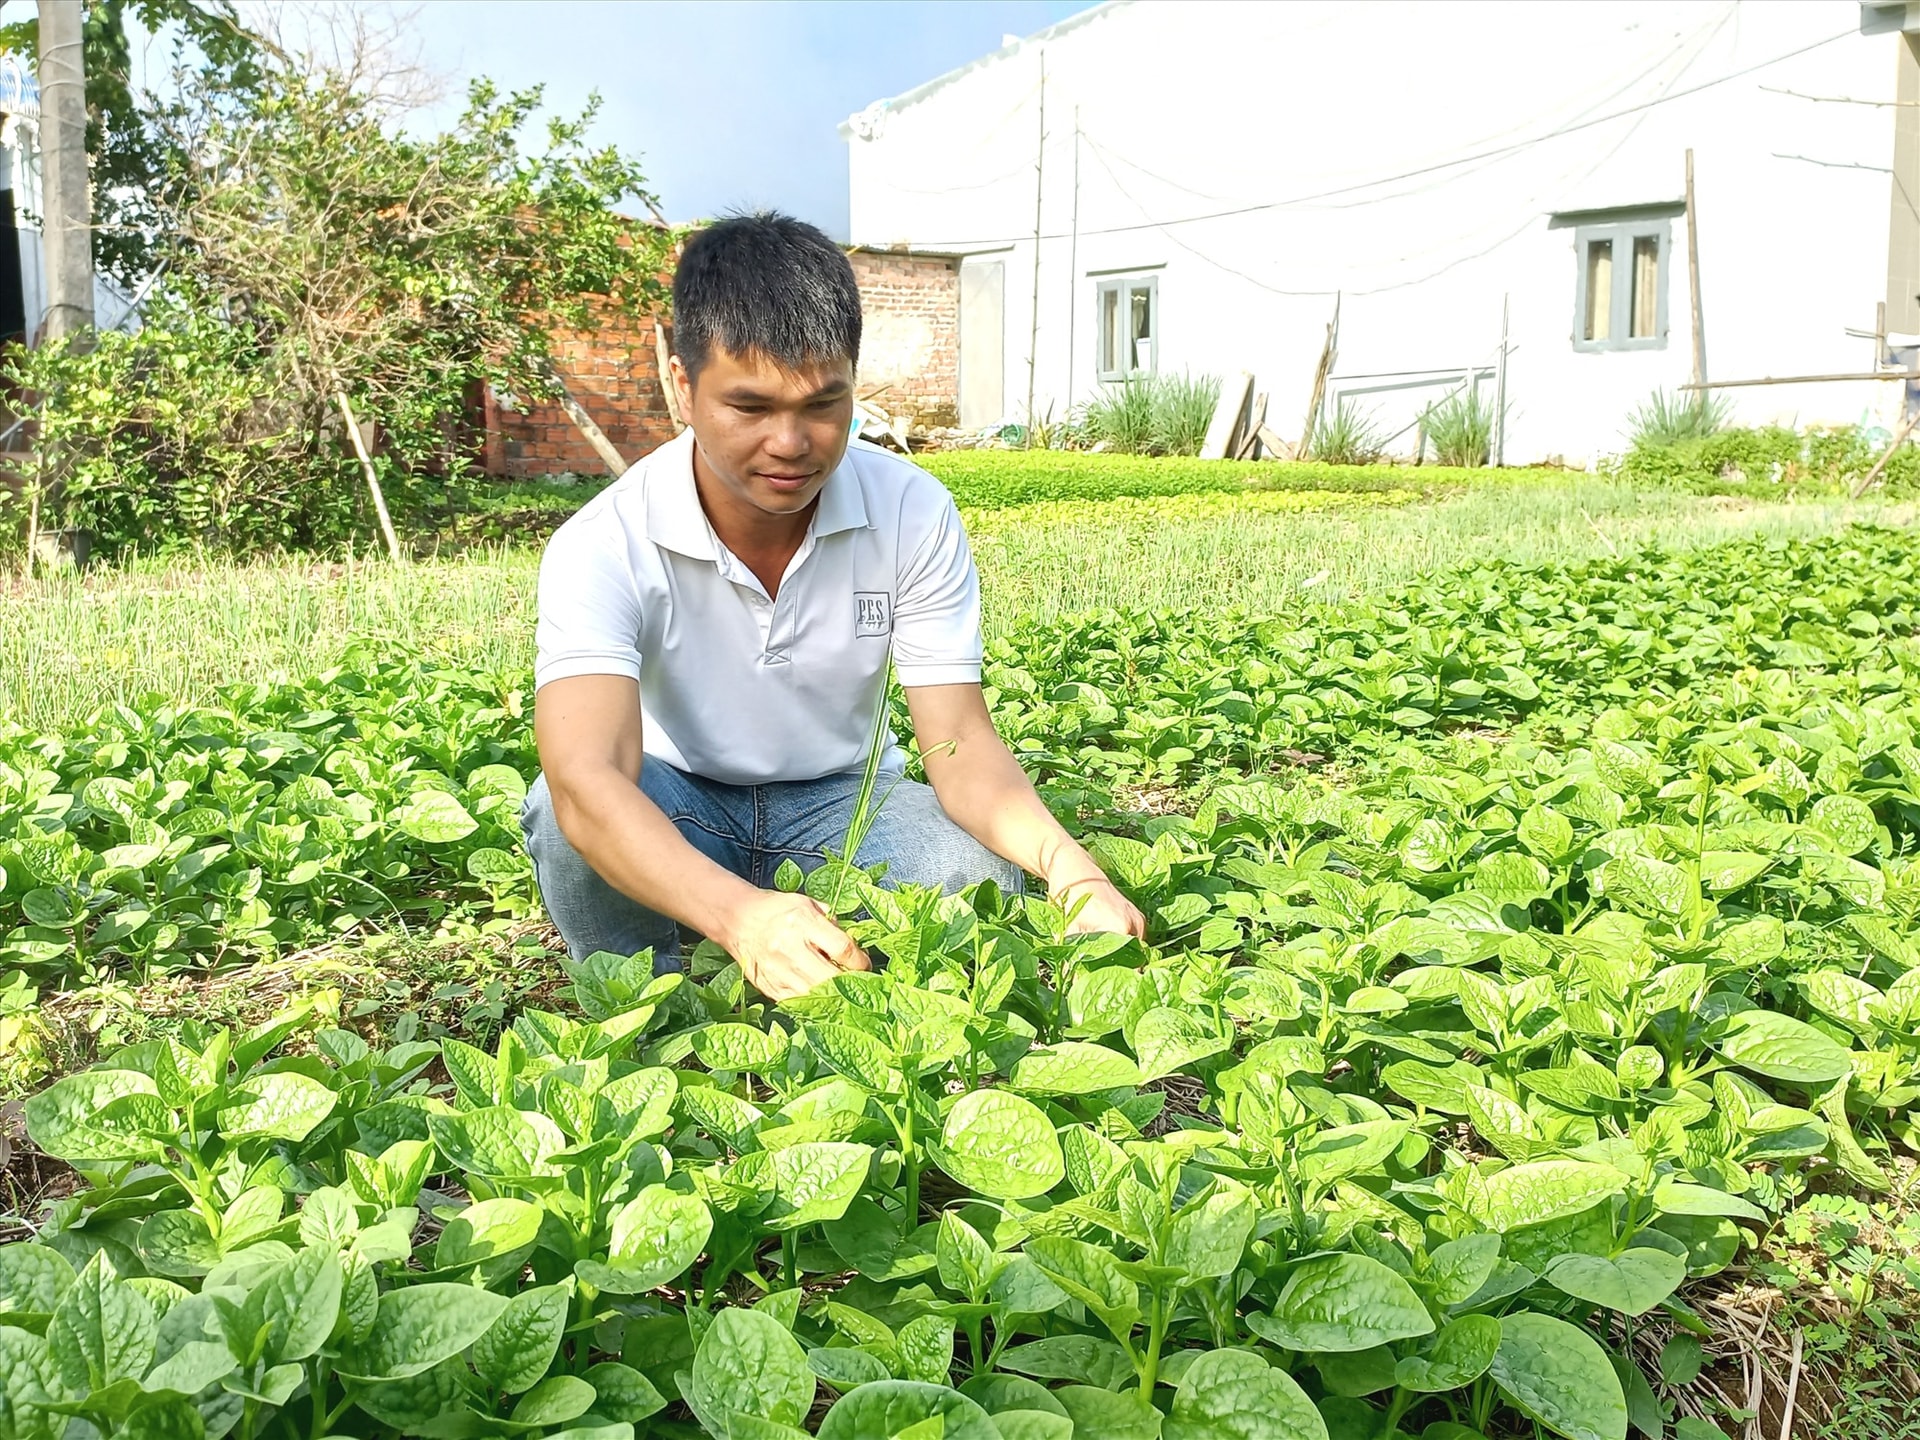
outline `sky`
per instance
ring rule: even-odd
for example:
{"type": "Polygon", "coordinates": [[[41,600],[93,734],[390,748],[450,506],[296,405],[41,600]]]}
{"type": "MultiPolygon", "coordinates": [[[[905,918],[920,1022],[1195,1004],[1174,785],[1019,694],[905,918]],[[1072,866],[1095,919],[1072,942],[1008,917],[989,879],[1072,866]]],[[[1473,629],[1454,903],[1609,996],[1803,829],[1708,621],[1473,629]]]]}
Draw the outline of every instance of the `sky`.
{"type": "Polygon", "coordinates": [[[844,240],[848,226],[847,153],[837,125],[873,100],[902,92],[1000,47],[1004,35],[1026,35],[1089,7],[1086,0],[791,0],[732,0],[686,3],[603,0],[427,0],[410,11],[424,64],[452,80],[451,107],[471,76],[486,75],[508,89],[544,83],[548,103],[561,113],[576,113],[596,89],[604,102],[594,138],[638,154],[667,219],[679,222],[742,207],[768,206],[790,211],[844,240]]]}

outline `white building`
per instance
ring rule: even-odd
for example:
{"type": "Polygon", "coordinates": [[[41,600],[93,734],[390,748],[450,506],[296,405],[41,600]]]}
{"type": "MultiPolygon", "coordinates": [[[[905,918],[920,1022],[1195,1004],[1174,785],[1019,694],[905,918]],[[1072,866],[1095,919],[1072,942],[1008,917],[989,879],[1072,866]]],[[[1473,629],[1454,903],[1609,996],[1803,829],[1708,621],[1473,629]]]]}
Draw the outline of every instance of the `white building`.
{"type": "MultiPolygon", "coordinates": [[[[1561,456],[1577,464],[1622,448],[1628,414],[1655,390],[1688,383],[1695,365],[1685,155],[1694,152],[1701,331],[1711,380],[1862,373],[1880,368],[1876,330],[1920,332],[1920,5],[1875,0],[1585,0],[1250,4],[1217,0],[1114,0],[858,113],[841,128],[850,145],[851,239],[863,245],[961,253],[960,407],[968,425],[1062,413],[1129,369],[1253,374],[1280,436],[1297,437],[1338,296],[1340,337],[1327,398],[1365,406],[1389,433],[1473,376],[1491,403],[1506,322],[1507,463],[1561,456]]],[[[1863,381],[1726,389],[1742,423],[1892,423],[1901,409],[1899,382],[1863,381]]]]}

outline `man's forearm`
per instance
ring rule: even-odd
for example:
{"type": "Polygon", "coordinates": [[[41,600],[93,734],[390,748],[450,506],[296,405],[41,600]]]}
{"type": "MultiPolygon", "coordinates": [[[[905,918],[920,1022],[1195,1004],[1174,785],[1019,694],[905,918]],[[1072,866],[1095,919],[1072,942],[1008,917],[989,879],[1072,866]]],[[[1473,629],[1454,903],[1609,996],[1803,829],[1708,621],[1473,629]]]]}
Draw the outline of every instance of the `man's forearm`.
{"type": "Polygon", "coordinates": [[[732,918],[742,905],[760,892],[698,851],[645,793],[614,766],[605,766],[562,777],[547,775],[557,822],[570,844],[605,881],[637,902],[723,944],[728,944],[732,918]]]}
{"type": "Polygon", "coordinates": [[[1003,858],[1044,879],[1055,893],[1077,882],[1104,879],[1101,870],[1044,805],[1016,760],[997,736],[988,741],[977,739],[944,757],[929,757],[927,771],[943,810],[962,829],[1003,858]]]}

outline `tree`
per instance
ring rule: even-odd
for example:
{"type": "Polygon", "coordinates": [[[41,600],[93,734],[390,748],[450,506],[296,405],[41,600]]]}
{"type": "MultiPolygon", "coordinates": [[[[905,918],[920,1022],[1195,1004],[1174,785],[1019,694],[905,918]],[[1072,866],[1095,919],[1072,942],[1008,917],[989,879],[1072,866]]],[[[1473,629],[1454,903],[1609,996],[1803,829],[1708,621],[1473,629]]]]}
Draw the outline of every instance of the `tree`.
{"type": "MultiPolygon", "coordinates": [[[[92,180],[95,265],[132,290],[151,274],[159,233],[151,196],[176,159],[168,152],[164,134],[150,124],[131,82],[132,52],[127,20],[131,17],[152,34],[170,28],[181,43],[199,52],[207,68],[224,74],[232,85],[245,85],[258,79],[262,40],[243,25],[231,0],[89,0],[82,30],[88,116],[87,146],[92,180]]],[[[0,49],[29,56],[38,54],[39,22],[36,18],[0,25],[0,49]]]]}
{"type": "Polygon", "coordinates": [[[345,73],[267,53],[245,78],[209,66],[186,77],[176,98],[142,110],[170,165],[151,194],[160,274],[138,334],[106,337],[92,357],[54,346],[14,359],[15,380],[41,396],[42,439],[74,458],[59,485],[57,523],[94,529],[99,549],[209,543],[236,550],[333,544],[366,531],[340,398],[378,429],[377,474],[403,516],[438,502],[472,470],[459,417],[481,383],[511,397],[553,397],[552,330],[588,328],[599,311],[645,312],[661,302],[669,234],[620,215],[623,201],[651,202],[635,161],[585,138],[592,115],[546,122],[538,149],[523,144],[541,103],[538,89],[508,94],[478,81],[460,118],[441,134],[410,135],[385,101],[354,86],[345,73]]]}

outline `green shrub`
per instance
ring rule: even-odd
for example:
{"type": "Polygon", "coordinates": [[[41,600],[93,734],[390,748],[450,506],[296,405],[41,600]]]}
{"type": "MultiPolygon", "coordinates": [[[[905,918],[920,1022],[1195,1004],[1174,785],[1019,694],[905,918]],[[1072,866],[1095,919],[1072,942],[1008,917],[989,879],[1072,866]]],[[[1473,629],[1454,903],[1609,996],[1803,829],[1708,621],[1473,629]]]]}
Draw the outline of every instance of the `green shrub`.
{"type": "MultiPolygon", "coordinates": [[[[1667,444],[1637,443],[1609,467],[1620,478],[1637,486],[1682,488],[1702,493],[1750,493],[1813,494],[1846,492],[1870,471],[1888,445],[1884,431],[1851,426],[1829,427],[1803,432],[1774,426],[1725,428],[1708,435],[1667,444]]],[[[1903,444],[1883,468],[1883,483],[1894,492],[1910,491],[1920,480],[1920,448],[1903,444]]]]}
{"type": "Polygon", "coordinates": [[[1725,429],[1732,404],[1725,395],[1699,391],[1673,395],[1662,389],[1657,389],[1631,416],[1633,446],[1670,445],[1706,438],[1725,429]]]}
{"type": "Polygon", "coordinates": [[[1219,401],[1221,382],[1217,376],[1175,375],[1138,375],[1106,385],[1083,409],[1080,425],[1086,439],[1119,454],[1142,455],[1198,456],[1219,401]]]}
{"type": "Polygon", "coordinates": [[[1493,406],[1482,400],[1477,390],[1469,388],[1438,402],[1426,411],[1422,421],[1424,436],[1441,464],[1468,468],[1484,466],[1489,462],[1494,424],[1493,406]]]}
{"type": "Polygon", "coordinates": [[[1344,465],[1368,465],[1380,460],[1384,447],[1383,439],[1371,412],[1362,411],[1348,396],[1341,396],[1331,416],[1322,420],[1313,433],[1310,448],[1311,459],[1324,463],[1344,465]]]}
{"type": "Polygon", "coordinates": [[[1133,377],[1104,387],[1085,407],[1084,426],[1089,442],[1104,445],[1111,451],[1127,455],[1147,453],[1152,443],[1154,422],[1151,381],[1144,377],[1133,377]]]}
{"type": "Polygon", "coordinates": [[[1154,453],[1172,456],[1198,456],[1219,403],[1222,383],[1218,376],[1160,375],[1149,382],[1151,447],[1154,453]]]}

